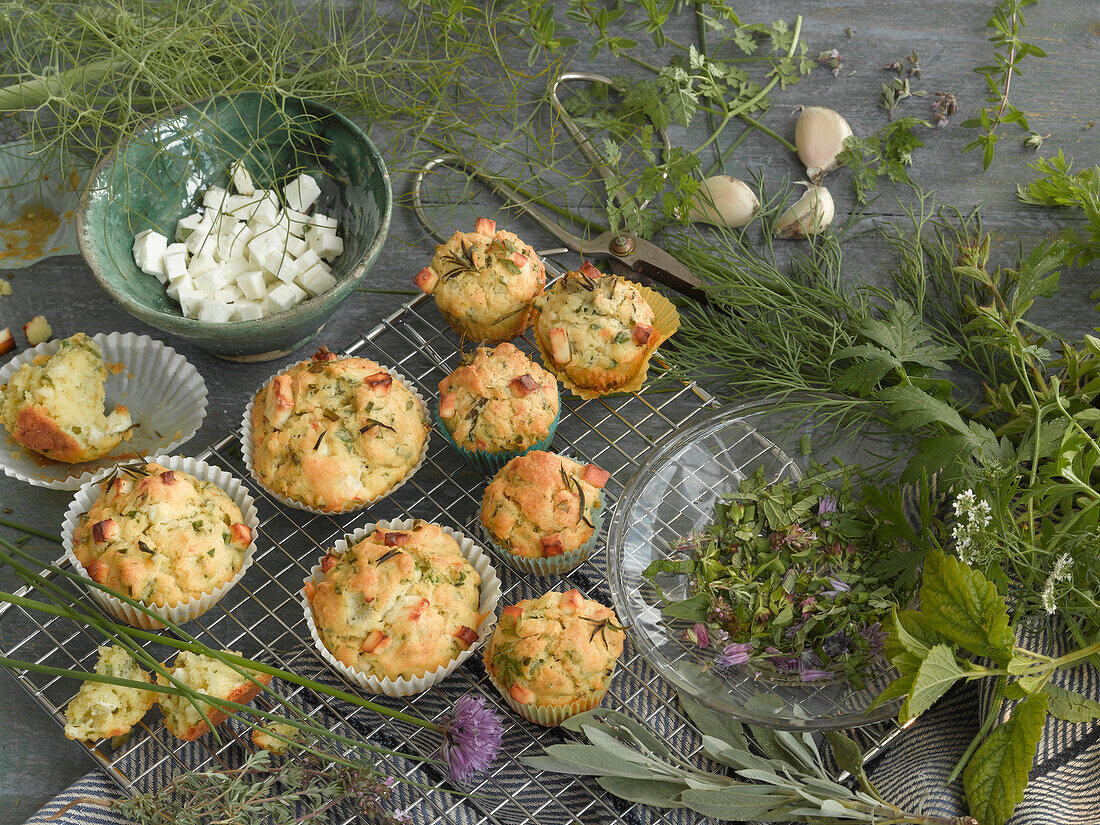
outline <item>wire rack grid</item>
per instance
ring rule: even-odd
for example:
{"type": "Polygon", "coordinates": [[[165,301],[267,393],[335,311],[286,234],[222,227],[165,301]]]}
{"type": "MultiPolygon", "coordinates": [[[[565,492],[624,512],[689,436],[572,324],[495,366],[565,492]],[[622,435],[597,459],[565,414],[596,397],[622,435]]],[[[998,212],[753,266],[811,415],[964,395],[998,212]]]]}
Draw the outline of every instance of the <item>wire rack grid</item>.
{"type": "MultiPolygon", "coordinates": [[[[487,479],[464,463],[438,436],[434,436],[423,467],[402,489],[365,511],[342,516],[324,516],[282,507],[250,478],[241,458],[236,432],[215,443],[199,457],[244,479],[257,501],[261,520],[253,570],[209,612],[186,628],[207,645],[238,651],[290,671],[316,671],[321,660],[311,644],[300,599],[301,586],[312,565],[338,537],[381,518],[416,517],[451,526],[476,538],[481,491],[487,479]]],[[[476,798],[465,798],[445,792],[416,793],[408,802],[410,818],[416,823],[565,823],[642,825],[662,820],[659,812],[609,796],[593,780],[542,773],[521,763],[520,757],[539,754],[545,744],[570,740],[567,732],[543,729],[514,717],[489,682],[477,653],[436,688],[406,699],[377,698],[393,707],[439,722],[449,711],[451,699],[464,692],[485,696],[505,717],[505,749],[488,773],[461,790],[476,798]]],[[[651,448],[674,431],[701,420],[717,403],[704,389],[672,376],[658,357],[645,391],[585,401],[566,396],[554,448],[599,465],[612,474],[605,492],[612,501],[651,448]]],[[[195,743],[179,743],[152,714],[117,751],[104,741],[87,751],[125,793],[148,791],[178,772],[200,767],[231,768],[253,747],[243,727],[226,726],[219,742],[210,733],[195,743]]],[[[456,366],[461,356],[460,343],[424,295],[403,306],[345,349],[345,354],[370,358],[404,373],[427,398],[435,397],[438,382],[456,366]]],[[[700,759],[699,740],[677,707],[674,694],[628,640],[604,704],[652,726],[682,754],[700,759]]],[[[92,671],[100,638],[85,627],[6,604],[0,607],[0,647],[8,656],[58,667],[92,671]]],[[[295,685],[280,684],[280,693],[289,701],[378,745],[430,756],[437,752],[439,735],[348,706],[295,685]]],[[[529,577],[495,557],[505,604],[570,587],[610,604],[602,549],[574,571],[557,579],[529,577]]],[[[72,680],[20,671],[15,674],[20,684],[60,724],[78,685],[72,680]]],[[[381,768],[434,786],[445,783],[433,766],[394,764],[383,757],[381,768]]],[[[870,757],[898,733],[895,725],[855,732],[870,757]]],[[[330,822],[349,823],[358,819],[356,812],[335,808],[330,822]]],[[[170,657],[170,649],[152,644],[149,651],[163,660],[170,657]]],[[[684,813],[677,822],[707,821],[684,813]]]]}

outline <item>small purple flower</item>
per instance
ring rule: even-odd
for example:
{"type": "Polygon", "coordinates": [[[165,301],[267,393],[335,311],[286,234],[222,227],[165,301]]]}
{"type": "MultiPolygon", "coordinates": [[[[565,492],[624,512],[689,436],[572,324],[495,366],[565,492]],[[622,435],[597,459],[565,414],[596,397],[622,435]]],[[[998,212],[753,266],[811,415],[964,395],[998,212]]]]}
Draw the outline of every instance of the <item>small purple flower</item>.
{"type": "Polygon", "coordinates": [[[826,595],[835,596],[842,592],[849,592],[851,589],[850,585],[839,579],[833,577],[829,577],[828,580],[833,589],[825,592],[826,595]]]}
{"type": "Polygon", "coordinates": [[[449,763],[449,777],[456,782],[465,782],[474,774],[486,771],[500,749],[503,732],[502,718],[492,709],[486,706],[486,698],[464,695],[457,700],[449,721],[444,722],[444,742],[442,748],[443,759],[449,763]]]}
{"type": "Polygon", "coordinates": [[[746,663],[748,661],[753,650],[752,645],[748,643],[734,643],[728,645],[716,658],[714,663],[715,667],[726,668],[746,663]]]}
{"type": "Polygon", "coordinates": [[[707,625],[701,623],[694,623],[693,630],[696,638],[696,642],[700,648],[707,648],[710,643],[707,625]]]}
{"type": "Polygon", "coordinates": [[[872,650],[877,653],[882,649],[888,635],[885,631],[883,631],[879,622],[874,623],[860,627],[859,631],[861,636],[867,640],[872,650]]]}
{"type": "Polygon", "coordinates": [[[720,628],[710,630],[710,639],[713,646],[717,648],[726,644],[730,637],[729,633],[720,628]]]}
{"type": "Polygon", "coordinates": [[[799,676],[801,681],[806,682],[832,678],[834,674],[831,671],[815,669],[805,669],[800,672],[799,676]]]}
{"type": "MultiPolygon", "coordinates": [[[[821,497],[818,504],[817,513],[819,517],[829,513],[837,511],[837,496],[830,494],[821,497]]],[[[825,519],[823,518],[818,520],[822,527],[827,527],[831,525],[831,519],[825,519]]]]}
{"type": "Polygon", "coordinates": [[[834,658],[847,652],[851,644],[851,639],[840,630],[822,642],[822,649],[829,657],[834,658]]]}
{"type": "Polygon", "coordinates": [[[769,660],[776,669],[783,673],[791,673],[798,672],[801,668],[799,661],[793,657],[782,655],[778,649],[774,647],[768,647],[765,652],[769,654],[769,660]]]}

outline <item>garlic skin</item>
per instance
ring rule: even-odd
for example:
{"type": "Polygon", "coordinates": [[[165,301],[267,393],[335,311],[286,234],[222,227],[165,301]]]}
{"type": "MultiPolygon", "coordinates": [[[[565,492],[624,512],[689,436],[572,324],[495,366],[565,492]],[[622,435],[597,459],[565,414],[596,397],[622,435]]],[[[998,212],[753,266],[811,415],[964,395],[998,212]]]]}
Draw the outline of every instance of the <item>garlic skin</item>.
{"type": "Polygon", "coordinates": [[[739,179],[726,175],[715,175],[704,180],[689,209],[689,218],[693,221],[731,228],[741,228],[750,222],[759,208],[759,201],[749,186],[739,179]]]}
{"type": "Polygon", "coordinates": [[[831,224],[835,216],[834,202],[828,190],[821,186],[809,186],[801,198],[790,207],[777,219],[774,229],[775,237],[788,239],[808,237],[824,230],[831,224]]]}
{"type": "Polygon", "coordinates": [[[808,176],[813,183],[818,184],[826,173],[837,166],[837,156],[843,149],[844,140],[853,134],[852,129],[844,118],[836,111],[823,107],[806,107],[801,113],[797,122],[795,132],[795,144],[798,150],[798,156],[805,166],[808,176]]]}

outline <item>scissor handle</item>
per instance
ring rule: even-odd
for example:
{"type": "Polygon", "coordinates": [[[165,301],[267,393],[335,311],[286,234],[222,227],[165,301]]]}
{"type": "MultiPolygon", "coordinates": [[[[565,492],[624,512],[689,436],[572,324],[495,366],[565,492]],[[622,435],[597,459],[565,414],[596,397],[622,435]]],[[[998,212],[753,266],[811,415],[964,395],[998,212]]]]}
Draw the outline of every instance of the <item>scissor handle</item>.
{"type": "MultiPolygon", "coordinates": [[[[586,134],[580,129],[561,103],[558,94],[560,88],[566,83],[577,81],[604,84],[617,91],[622,91],[612,80],[604,76],[592,73],[574,72],[563,72],[550,89],[550,103],[558,114],[563,126],[604,183],[608,197],[619,188],[613,186],[614,174],[586,134]]],[[[667,159],[671,152],[671,144],[666,131],[662,128],[655,131],[662,143],[662,159],[667,159]]],[[[647,199],[638,208],[643,209],[651,202],[647,199]]],[[[619,202],[626,202],[621,197],[619,202]]]]}
{"type": "Polygon", "coordinates": [[[449,237],[430,221],[422,202],[421,193],[424,179],[428,173],[441,166],[451,166],[478,180],[508,203],[516,207],[529,216],[533,221],[558,240],[568,249],[543,250],[539,254],[557,254],[571,250],[579,252],[584,248],[584,241],[530,205],[529,200],[508,185],[485,174],[475,165],[456,154],[443,154],[430,159],[414,176],[412,187],[413,208],[421,222],[438,241],[445,242],[449,237]]]}

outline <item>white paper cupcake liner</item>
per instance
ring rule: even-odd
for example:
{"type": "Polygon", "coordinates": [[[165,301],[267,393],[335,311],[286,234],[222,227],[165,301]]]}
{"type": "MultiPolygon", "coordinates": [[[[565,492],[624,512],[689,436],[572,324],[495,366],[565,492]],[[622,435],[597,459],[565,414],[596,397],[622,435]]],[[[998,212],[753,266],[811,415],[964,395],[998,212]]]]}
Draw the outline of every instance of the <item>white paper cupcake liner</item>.
{"type": "Polygon", "coordinates": [[[607,692],[606,688],[601,692],[586,700],[579,700],[568,705],[543,705],[518,703],[509,693],[508,688],[495,678],[490,671],[489,679],[512,710],[528,721],[546,727],[554,727],[560,725],[569,718],[578,714],[595,708],[600,705],[607,692]]]}
{"type": "MultiPolygon", "coordinates": [[[[310,603],[302,594],[302,603],[308,628],[318,653],[331,668],[350,682],[372,693],[400,697],[421,693],[428,689],[451,673],[472,655],[490,635],[496,624],[496,608],[502,596],[501,583],[487,554],[465,534],[444,526],[442,530],[456,540],[464,556],[481,576],[481,587],[479,612],[487,615],[478,628],[478,637],[468,648],[448,663],[418,677],[379,678],[350,667],[337,660],[320,639],[310,603]]],[[[350,535],[350,545],[347,539],[336,540],[333,548],[340,554],[379,528],[386,530],[406,530],[412,528],[416,519],[385,520],[360,528],[350,535]]],[[[325,579],[319,562],[311,570],[306,582],[318,583],[325,579]]]]}
{"type": "MultiPolygon", "coordinates": [[[[59,490],[77,490],[86,484],[107,476],[119,461],[130,460],[135,449],[144,454],[169,453],[192,438],[204,420],[207,403],[207,388],[201,375],[186,359],[164,343],[143,335],[116,332],[91,336],[101,348],[108,365],[122,363],[122,369],[116,374],[108,370],[105,407],[110,411],[118,404],[126,405],[136,426],[131,439],[122,442],[110,455],[94,461],[72,464],[49,460],[19,446],[4,427],[0,427],[0,468],[8,475],[33,485],[59,490]]],[[[0,368],[0,385],[6,384],[17,369],[40,354],[53,355],[60,347],[61,339],[55,339],[19,353],[0,368]]]]}
{"type": "MultiPolygon", "coordinates": [[[[276,377],[301,364],[313,360],[309,358],[287,366],[267,379],[252,395],[243,413],[241,432],[241,444],[243,460],[251,476],[267,493],[286,506],[322,515],[340,515],[365,509],[390,495],[407,483],[423,465],[427,455],[431,434],[430,429],[426,434],[418,461],[403,478],[387,491],[371,500],[339,510],[329,510],[313,507],[285,496],[271,489],[259,477],[253,465],[253,441],[252,412],[257,394],[276,377]]],[[[431,422],[426,401],[411,382],[401,373],[393,368],[380,364],[383,369],[407,388],[417,400],[425,422],[431,422]]]]}
{"type": "MultiPolygon", "coordinates": [[[[151,604],[144,605],[161,617],[177,625],[198,618],[210,609],[235,585],[240,581],[252,563],[255,549],[255,539],[258,534],[259,520],[254,501],[241,480],[225,471],[193,458],[177,456],[157,456],[147,459],[166,467],[187,473],[202,481],[212,482],[225,491],[240,509],[245,523],[252,531],[253,540],[245,551],[241,567],[231,579],[213,591],[173,605],[162,606],[151,604]]],[[[81,516],[91,508],[102,492],[97,482],[89,482],[82,487],[68,508],[63,521],[62,538],[66,557],[77,573],[87,575],[86,570],[73,552],[73,535],[81,516]]],[[[164,625],[131,605],[96,588],[88,588],[89,594],[105,611],[121,621],[136,627],[153,630],[161,629],[164,625]]]]}
{"type": "Polygon", "coordinates": [[[481,531],[489,547],[501,557],[525,573],[541,576],[551,576],[562,575],[573,570],[590,557],[595,550],[600,538],[603,526],[604,500],[601,494],[601,505],[593,511],[593,532],[587,541],[573,551],[550,557],[530,557],[515,553],[497,542],[482,522],[481,531]]]}

